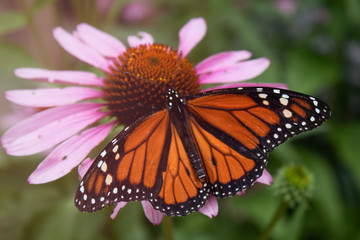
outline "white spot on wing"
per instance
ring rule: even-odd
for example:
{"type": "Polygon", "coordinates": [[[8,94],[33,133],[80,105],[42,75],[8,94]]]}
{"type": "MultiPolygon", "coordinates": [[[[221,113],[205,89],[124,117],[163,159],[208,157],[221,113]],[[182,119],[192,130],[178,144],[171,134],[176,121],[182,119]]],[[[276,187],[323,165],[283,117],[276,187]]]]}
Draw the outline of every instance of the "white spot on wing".
{"type": "Polygon", "coordinates": [[[113,153],[116,153],[118,151],[119,147],[119,145],[115,145],[113,149],[112,148],[113,153]]]}
{"type": "Polygon", "coordinates": [[[97,167],[100,168],[103,162],[102,160],[98,162],[97,167]]]}
{"type": "Polygon", "coordinates": [[[107,174],[105,181],[106,185],[110,185],[112,183],[113,179],[113,178],[111,174],[107,174]]]}
{"type": "Polygon", "coordinates": [[[284,97],[280,98],[280,100],[279,100],[282,105],[287,106],[288,104],[288,99],[286,98],[282,98],[284,97]]]}
{"type": "Polygon", "coordinates": [[[107,153],[106,150],[103,150],[100,155],[102,156],[100,157],[104,157],[106,154],[107,153]]]}
{"type": "Polygon", "coordinates": [[[103,162],[102,166],[101,164],[101,170],[104,172],[108,171],[107,170],[107,166],[106,162],[103,162]]]}
{"type": "Polygon", "coordinates": [[[264,93],[260,93],[259,96],[261,98],[265,99],[268,95],[264,93]]]}
{"type": "Polygon", "coordinates": [[[287,109],[285,109],[282,111],[284,116],[287,118],[288,118],[292,117],[292,112],[287,109]]]}

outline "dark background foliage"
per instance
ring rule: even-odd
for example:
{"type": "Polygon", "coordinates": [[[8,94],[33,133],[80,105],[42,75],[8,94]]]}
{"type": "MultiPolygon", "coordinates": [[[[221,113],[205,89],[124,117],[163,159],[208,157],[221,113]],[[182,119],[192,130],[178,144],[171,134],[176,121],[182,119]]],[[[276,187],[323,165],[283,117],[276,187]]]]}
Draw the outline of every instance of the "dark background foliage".
{"type": "MultiPolygon", "coordinates": [[[[356,0],[256,0],[224,0],[194,1],[186,0],[164,1],[140,1],[143,13],[138,15],[131,12],[131,1],[58,0],[1,0],[0,5],[0,90],[39,87],[38,83],[18,79],[12,74],[16,67],[40,67],[52,69],[79,69],[94,70],[65,53],[51,36],[51,30],[56,26],[61,26],[70,31],[80,22],[87,22],[114,35],[125,42],[127,35],[142,31],[150,32],[158,42],[177,47],[177,32],[190,18],[202,16],[206,19],[208,27],[207,35],[188,57],[194,64],[207,56],[221,51],[247,49],[252,52],[254,57],[267,57],[272,61],[269,69],[252,81],[258,82],[285,83],[291,89],[319,97],[331,106],[333,113],[330,119],[320,128],[290,140],[271,153],[268,170],[276,179],[281,170],[295,164],[307,169],[313,180],[310,199],[285,209],[280,215],[270,234],[271,239],[360,239],[359,227],[360,221],[359,195],[360,189],[360,34],[360,2],[356,0]]],[[[175,239],[256,239],[260,237],[276,214],[283,201],[275,186],[256,185],[243,196],[219,200],[219,215],[212,220],[198,212],[182,218],[167,219],[159,226],[153,226],[145,217],[139,203],[128,204],[113,222],[110,218],[111,207],[93,214],[80,213],[74,206],[73,199],[78,182],[76,170],[56,182],[40,185],[28,185],[26,179],[44,157],[40,154],[26,157],[12,157],[5,154],[4,149],[0,148],[0,239],[164,239],[170,231],[175,239]]],[[[9,115],[15,108],[0,95],[2,133],[11,125],[9,115]]]]}

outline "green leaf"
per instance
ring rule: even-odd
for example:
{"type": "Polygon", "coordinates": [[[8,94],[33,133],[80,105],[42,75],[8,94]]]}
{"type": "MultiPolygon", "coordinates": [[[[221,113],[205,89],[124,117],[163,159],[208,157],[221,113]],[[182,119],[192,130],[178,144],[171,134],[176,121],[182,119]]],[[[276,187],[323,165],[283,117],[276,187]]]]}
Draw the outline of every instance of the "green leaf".
{"type": "Polygon", "coordinates": [[[15,76],[13,72],[15,68],[24,67],[39,67],[39,66],[31,55],[23,48],[11,43],[1,42],[0,40],[0,73],[1,77],[0,82],[0,90],[2,90],[19,87],[23,88],[33,86],[36,84],[30,81],[21,80],[15,76]]]}
{"type": "Polygon", "coordinates": [[[319,55],[310,51],[296,49],[289,53],[288,60],[288,65],[284,67],[287,71],[287,77],[290,88],[293,88],[300,92],[312,93],[323,88],[325,86],[335,82],[339,73],[339,67],[334,60],[319,55]]]}
{"type": "Polygon", "coordinates": [[[25,26],[26,22],[26,16],[21,13],[17,11],[10,11],[0,14],[0,35],[1,35],[15,31],[25,26]]]}
{"type": "MultiPolygon", "coordinates": [[[[342,239],[346,231],[346,226],[343,225],[346,222],[344,214],[344,208],[341,197],[337,180],[334,172],[330,165],[329,160],[315,152],[309,151],[306,148],[299,152],[299,155],[303,158],[306,165],[312,172],[314,176],[314,190],[312,211],[314,211],[312,217],[318,227],[322,227],[326,226],[326,232],[323,232],[325,238],[333,237],[333,239],[342,239]]],[[[313,223],[306,222],[311,226],[313,223]]]]}
{"type": "Polygon", "coordinates": [[[358,26],[360,26],[360,2],[357,0],[347,0],[346,3],[346,9],[347,15],[349,19],[349,20],[358,26]]]}
{"type": "Polygon", "coordinates": [[[303,227],[303,223],[306,214],[309,209],[304,205],[299,205],[294,211],[291,215],[282,219],[274,230],[277,239],[291,240],[300,239],[302,227],[303,227]]]}
{"type": "Polygon", "coordinates": [[[360,143],[360,126],[359,122],[352,122],[352,123],[333,125],[331,133],[332,133],[331,137],[333,142],[333,146],[338,154],[338,156],[347,167],[352,174],[352,176],[356,181],[358,190],[360,191],[360,176],[359,172],[360,168],[360,163],[359,159],[360,153],[360,148],[355,145],[360,143]]]}

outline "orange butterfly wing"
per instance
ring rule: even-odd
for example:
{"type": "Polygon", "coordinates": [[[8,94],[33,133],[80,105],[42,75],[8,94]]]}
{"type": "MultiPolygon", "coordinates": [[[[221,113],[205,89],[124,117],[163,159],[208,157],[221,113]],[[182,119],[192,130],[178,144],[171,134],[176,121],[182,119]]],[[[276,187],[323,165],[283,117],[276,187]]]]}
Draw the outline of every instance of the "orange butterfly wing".
{"type": "Polygon", "coordinates": [[[242,88],[238,89],[224,89],[201,93],[191,97],[188,101],[188,107],[191,117],[191,125],[194,136],[194,140],[197,144],[211,188],[212,195],[219,197],[228,197],[248,188],[261,176],[268,159],[268,153],[281,143],[298,133],[310,130],[316,127],[328,118],[330,111],[326,104],[315,98],[302,94],[285,90],[265,88],[242,88]]]}
{"type": "Polygon", "coordinates": [[[204,183],[199,180],[191,164],[188,156],[186,152],[182,141],[177,130],[173,124],[171,124],[171,138],[169,152],[167,159],[167,166],[165,170],[162,174],[162,178],[163,182],[162,187],[157,197],[149,200],[154,207],[170,216],[176,215],[183,216],[195,211],[196,211],[204,205],[209,195],[210,190],[209,186],[206,182],[204,183]]]}
{"type": "Polygon", "coordinates": [[[107,204],[114,204],[120,201],[136,201],[148,199],[154,197],[160,190],[163,184],[159,180],[159,176],[166,167],[166,162],[163,161],[164,157],[164,153],[163,149],[169,148],[169,114],[167,110],[162,110],[148,117],[141,118],[133,124],[126,128],[121,132],[109,143],[95,160],[81,181],[75,197],[75,202],[79,210],[91,212],[96,211],[102,208],[107,204]]]}

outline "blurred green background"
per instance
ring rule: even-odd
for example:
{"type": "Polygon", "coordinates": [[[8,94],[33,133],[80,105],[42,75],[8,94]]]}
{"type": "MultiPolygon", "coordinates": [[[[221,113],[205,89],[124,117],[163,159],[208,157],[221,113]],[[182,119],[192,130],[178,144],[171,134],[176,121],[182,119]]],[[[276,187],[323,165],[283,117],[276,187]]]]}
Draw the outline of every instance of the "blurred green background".
{"type": "Polygon", "coordinates": [[[319,97],[330,105],[333,113],[330,119],[320,128],[291,139],[271,153],[267,170],[276,178],[273,186],[256,185],[243,196],[219,200],[219,215],[211,219],[197,212],[185,217],[168,219],[159,226],[153,226],[146,218],[139,203],[129,203],[113,222],[110,218],[112,206],[92,214],[81,213],[74,207],[73,200],[78,181],[77,170],[55,182],[41,185],[27,185],[27,178],[44,156],[14,157],[5,155],[4,149],[0,147],[0,240],[23,239],[95,239],[99,240],[116,239],[163,239],[172,224],[173,239],[259,239],[274,217],[279,216],[270,234],[270,239],[360,239],[360,209],[359,205],[360,177],[360,1],[356,0],[231,0],[192,1],[188,0],[158,1],[68,0],[0,0],[0,79],[1,129],[2,133],[13,124],[15,107],[5,100],[3,91],[10,89],[39,87],[39,83],[18,79],[12,74],[16,67],[40,67],[52,69],[81,69],[95,71],[63,51],[52,37],[51,32],[56,25],[72,31],[79,22],[86,22],[112,34],[125,42],[127,35],[143,31],[151,32],[156,42],[178,47],[178,30],[191,18],[201,16],[206,19],[208,30],[204,39],[189,55],[189,60],[195,63],[208,56],[221,51],[246,49],[252,52],[254,57],[268,57],[271,61],[270,68],[252,82],[286,83],[290,89],[319,97]],[[295,165],[305,169],[312,180],[307,201],[300,201],[292,207],[281,208],[284,204],[284,195],[278,190],[282,172],[295,165]]]}

